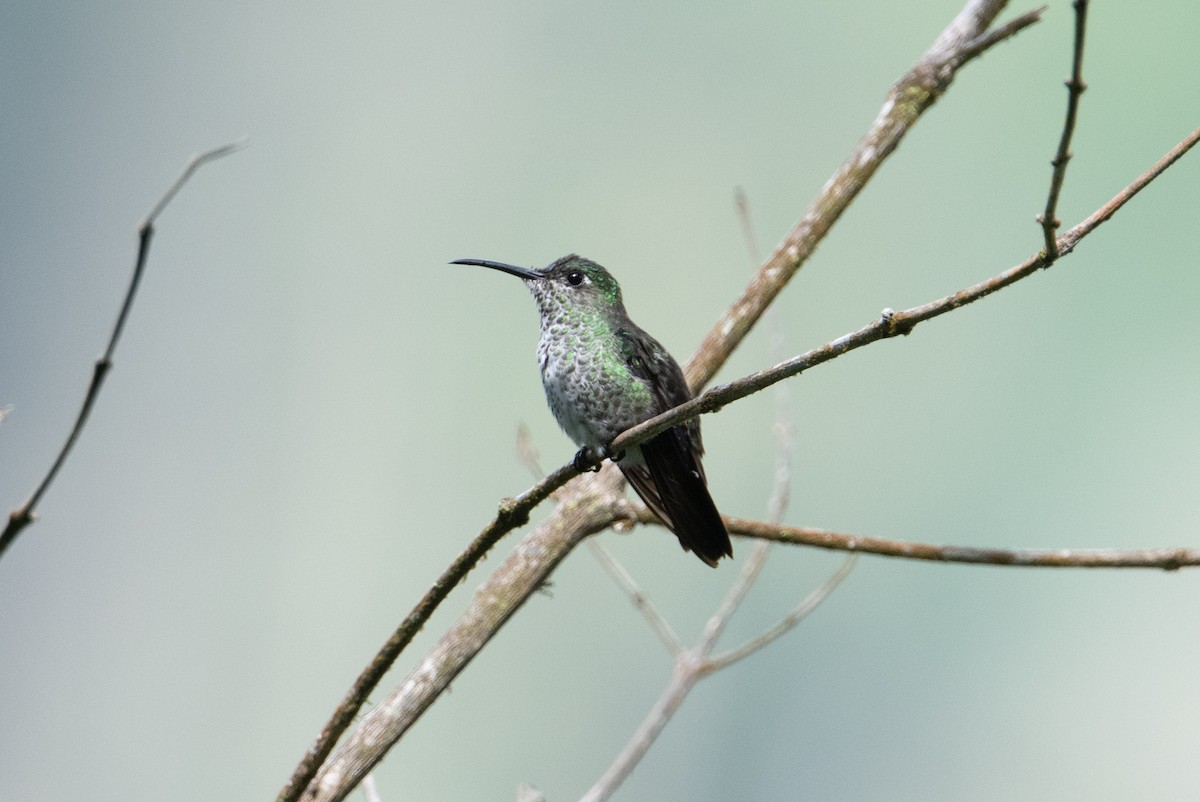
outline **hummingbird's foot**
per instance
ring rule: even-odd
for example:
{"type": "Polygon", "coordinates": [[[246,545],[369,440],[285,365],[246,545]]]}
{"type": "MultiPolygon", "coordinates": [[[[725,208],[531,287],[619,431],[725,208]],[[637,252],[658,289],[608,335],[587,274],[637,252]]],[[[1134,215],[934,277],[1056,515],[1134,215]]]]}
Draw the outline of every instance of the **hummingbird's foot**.
{"type": "Polygon", "coordinates": [[[602,453],[595,457],[589,448],[585,446],[580,449],[573,458],[573,466],[579,473],[590,472],[598,472],[600,469],[600,464],[604,457],[602,453]]]}
{"type": "Polygon", "coordinates": [[[610,459],[615,462],[619,462],[625,458],[626,454],[624,450],[617,453],[609,455],[610,459]]]}

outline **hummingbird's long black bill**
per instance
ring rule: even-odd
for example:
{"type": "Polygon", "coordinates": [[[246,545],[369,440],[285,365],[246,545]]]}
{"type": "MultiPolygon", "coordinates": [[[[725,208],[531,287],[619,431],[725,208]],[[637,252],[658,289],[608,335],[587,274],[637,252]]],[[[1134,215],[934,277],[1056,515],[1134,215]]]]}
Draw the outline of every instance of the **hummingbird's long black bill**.
{"type": "Polygon", "coordinates": [[[482,266],[502,271],[526,279],[539,279],[543,277],[542,272],[514,265],[487,260],[471,259],[452,260],[449,264],[482,266]]]}

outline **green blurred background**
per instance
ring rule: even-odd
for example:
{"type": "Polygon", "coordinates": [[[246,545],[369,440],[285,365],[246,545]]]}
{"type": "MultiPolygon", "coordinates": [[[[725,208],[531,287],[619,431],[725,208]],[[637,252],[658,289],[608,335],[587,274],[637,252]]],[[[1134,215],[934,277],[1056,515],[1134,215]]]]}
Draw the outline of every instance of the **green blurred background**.
{"type": "MultiPolygon", "coordinates": [[[[202,171],[162,217],[147,277],[91,424],[41,508],[41,518],[0,562],[0,775],[5,800],[271,799],[359,669],[442,568],[530,475],[515,455],[516,426],[526,422],[549,470],[575,451],[546,410],[534,360],[536,312],[518,281],[445,262],[475,256],[538,266],[573,250],[606,264],[622,282],[631,315],[683,360],[751,274],[732,199],[744,187],[764,249],[780,239],[874,117],[886,91],[961,7],[951,0],[925,3],[633,3],[253,4],[5,3],[0,28],[0,408],[0,504],[8,511],[32,490],[68,429],[129,277],[138,223],[193,152],[248,135],[251,147],[202,171]]],[[[942,566],[865,557],[845,585],[786,641],[700,684],[618,799],[1194,799],[1200,779],[1200,574],[942,566]]],[[[798,449],[788,522],[876,535],[1000,547],[1199,546],[1200,400],[1195,323],[1200,294],[1200,155],[1192,154],[1052,270],[897,340],[855,353],[791,382],[798,449]]],[[[1064,110],[1073,13],[1056,0],[1042,23],[968,67],[851,209],[778,303],[789,354],[816,346],[874,318],[954,291],[1021,261],[1040,247],[1039,213],[1064,110]]],[[[578,797],[608,765],[667,680],[671,664],[654,637],[586,551],[579,550],[462,676],[377,771],[383,799],[511,799],[523,780],[558,802],[578,797]]],[[[1087,91],[1060,215],[1069,226],[1091,212],[1200,123],[1200,15],[1193,0],[1094,4],[1085,67],[1087,91]]],[[[773,397],[766,392],[705,418],[710,485],[726,514],[762,516],[773,467],[773,397]]],[[[695,637],[736,569],[707,570],[659,529],[601,535],[688,639],[695,637]]],[[[781,549],[725,640],[730,646],[768,626],[835,567],[838,554],[781,549]]],[[[436,615],[385,685],[392,687],[459,613],[493,558],[436,615]]],[[[768,336],[756,330],[717,378],[726,381],[772,362],[768,336]]]]}

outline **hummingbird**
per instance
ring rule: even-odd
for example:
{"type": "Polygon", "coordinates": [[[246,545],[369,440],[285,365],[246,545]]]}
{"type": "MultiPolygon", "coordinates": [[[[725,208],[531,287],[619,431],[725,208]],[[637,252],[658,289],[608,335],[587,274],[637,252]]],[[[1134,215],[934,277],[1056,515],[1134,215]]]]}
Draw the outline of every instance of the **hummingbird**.
{"type": "Polygon", "coordinates": [[[631,321],[624,307],[619,284],[602,265],[571,253],[538,270],[488,260],[460,259],[451,264],[483,266],[520,277],[532,293],[540,312],[541,334],[536,351],[548,404],[561,428],[580,448],[573,461],[579,471],[595,465],[589,454],[612,458],[642,500],[677,537],[683,548],[714,568],[722,556],[733,557],[729,536],[708,490],[701,458],[703,451],[699,422],[696,418],[675,426],[622,453],[610,455],[606,447],[624,430],[693,398],[680,366],[660,343],[631,321]]]}

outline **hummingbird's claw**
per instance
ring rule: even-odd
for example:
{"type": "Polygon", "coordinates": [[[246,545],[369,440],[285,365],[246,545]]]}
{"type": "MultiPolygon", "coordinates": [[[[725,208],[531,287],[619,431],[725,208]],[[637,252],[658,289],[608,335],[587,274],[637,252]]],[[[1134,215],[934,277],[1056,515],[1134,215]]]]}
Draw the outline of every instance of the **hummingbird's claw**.
{"type": "Polygon", "coordinates": [[[590,472],[598,472],[600,469],[600,462],[603,458],[602,456],[598,459],[595,458],[589,448],[585,446],[580,449],[573,458],[573,466],[579,473],[590,472]]]}

